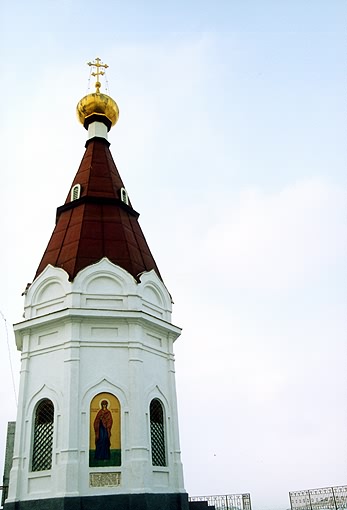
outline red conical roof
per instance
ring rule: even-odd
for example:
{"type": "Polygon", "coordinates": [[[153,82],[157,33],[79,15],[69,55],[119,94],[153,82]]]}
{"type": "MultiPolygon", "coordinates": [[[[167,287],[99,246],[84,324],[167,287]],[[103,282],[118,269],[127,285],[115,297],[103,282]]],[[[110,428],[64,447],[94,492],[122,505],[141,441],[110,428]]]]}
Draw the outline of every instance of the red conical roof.
{"type": "Polygon", "coordinates": [[[48,264],[64,269],[69,275],[69,279],[73,280],[79,271],[105,257],[131,274],[137,280],[139,274],[145,271],[155,270],[156,274],[161,278],[158,268],[150,251],[138,221],[139,214],[132,208],[130,201],[126,204],[121,198],[121,190],[124,186],[112,157],[107,140],[102,138],[93,138],[86,143],[86,150],[71,188],[78,183],[81,187],[80,198],[71,201],[71,190],[68,195],[65,204],[57,209],[57,216],[56,225],[36,273],[36,277],[43,271],[48,264]]]}

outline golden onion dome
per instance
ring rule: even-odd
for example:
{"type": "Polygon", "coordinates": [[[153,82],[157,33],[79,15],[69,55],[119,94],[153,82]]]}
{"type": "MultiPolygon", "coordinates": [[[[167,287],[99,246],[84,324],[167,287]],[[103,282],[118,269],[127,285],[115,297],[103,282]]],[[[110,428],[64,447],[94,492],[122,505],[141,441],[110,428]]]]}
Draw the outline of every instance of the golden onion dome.
{"type": "Polygon", "coordinates": [[[108,95],[100,93],[101,82],[100,84],[100,76],[105,75],[105,71],[108,67],[108,65],[101,62],[101,59],[97,57],[94,62],[89,62],[87,63],[93,70],[90,75],[96,77],[95,88],[96,86],[96,92],[87,95],[80,100],[77,105],[77,115],[79,120],[87,130],[89,124],[95,120],[102,121],[107,125],[108,130],[115,125],[119,117],[119,111],[118,106],[114,100],[108,95]]]}
{"type": "Polygon", "coordinates": [[[96,92],[87,95],[80,100],[77,105],[77,115],[80,122],[86,127],[91,119],[91,117],[95,115],[100,117],[105,117],[105,120],[108,119],[109,128],[115,125],[119,117],[119,111],[117,103],[109,96],[100,92],[96,92]]]}

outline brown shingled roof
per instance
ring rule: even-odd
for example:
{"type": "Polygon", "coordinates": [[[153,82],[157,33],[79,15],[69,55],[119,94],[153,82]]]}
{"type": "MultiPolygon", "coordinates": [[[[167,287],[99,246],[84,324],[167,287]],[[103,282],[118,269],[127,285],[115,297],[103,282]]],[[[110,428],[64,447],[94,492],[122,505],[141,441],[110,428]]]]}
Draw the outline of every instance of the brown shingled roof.
{"type": "Polygon", "coordinates": [[[137,280],[140,273],[154,269],[160,278],[160,274],[146,241],[138,221],[138,214],[132,207],[130,201],[128,205],[121,200],[120,189],[124,186],[110,152],[108,142],[101,138],[93,138],[86,143],[86,150],[71,188],[76,184],[81,184],[81,193],[79,199],[71,201],[71,189],[69,192],[64,205],[58,208],[56,225],[36,273],[35,279],[48,265],[63,268],[68,274],[71,281],[80,270],[106,257],[112,262],[126,270],[137,280]]]}

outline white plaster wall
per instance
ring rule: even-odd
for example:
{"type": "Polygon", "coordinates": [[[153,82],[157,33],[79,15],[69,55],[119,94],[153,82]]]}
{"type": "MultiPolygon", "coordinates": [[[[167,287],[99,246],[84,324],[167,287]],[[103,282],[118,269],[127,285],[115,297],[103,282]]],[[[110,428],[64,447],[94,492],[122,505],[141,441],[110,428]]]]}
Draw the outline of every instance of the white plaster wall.
{"type": "Polygon", "coordinates": [[[22,353],[22,367],[15,447],[15,457],[10,480],[9,501],[65,496],[117,493],[160,492],[184,492],[182,468],[180,456],[173,353],[173,343],[180,334],[180,329],[171,324],[171,296],[154,271],[141,275],[140,284],[128,273],[105,258],[80,272],[71,283],[65,271],[48,266],[29,288],[25,301],[25,321],[15,326],[16,342],[22,353]],[[89,411],[91,399],[100,392],[111,392],[119,399],[121,406],[121,435],[122,463],[121,467],[89,468],[89,411]],[[54,447],[52,469],[45,472],[30,473],[33,413],[40,398],[51,398],[55,407],[54,447]],[[167,467],[152,467],[151,462],[149,416],[149,404],[154,397],[163,402],[166,428],[167,467]],[[113,487],[90,487],[89,476],[93,472],[120,472],[120,485],[113,487]]]}

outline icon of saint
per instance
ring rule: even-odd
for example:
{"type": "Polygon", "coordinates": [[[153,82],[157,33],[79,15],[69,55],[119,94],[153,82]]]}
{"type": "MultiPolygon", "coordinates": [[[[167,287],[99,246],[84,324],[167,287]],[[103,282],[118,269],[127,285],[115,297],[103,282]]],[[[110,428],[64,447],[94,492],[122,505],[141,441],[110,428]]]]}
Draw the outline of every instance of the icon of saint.
{"type": "Polygon", "coordinates": [[[112,416],[110,410],[108,410],[108,402],[105,400],[101,400],[101,408],[98,412],[94,421],[95,439],[95,460],[110,460],[110,444],[111,430],[113,422],[112,416]]]}

